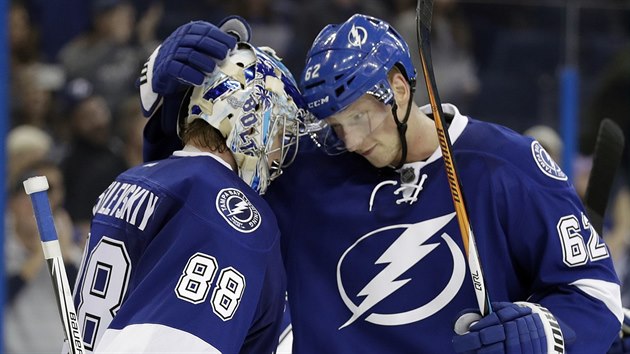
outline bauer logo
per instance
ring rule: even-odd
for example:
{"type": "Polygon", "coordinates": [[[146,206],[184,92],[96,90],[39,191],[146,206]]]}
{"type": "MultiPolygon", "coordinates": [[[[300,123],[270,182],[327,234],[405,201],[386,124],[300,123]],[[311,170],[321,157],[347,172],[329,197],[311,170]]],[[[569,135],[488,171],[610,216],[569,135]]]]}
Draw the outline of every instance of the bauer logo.
{"type": "Polygon", "coordinates": [[[557,180],[566,181],[568,178],[565,173],[561,170],[560,166],[554,161],[546,150],[542,146],[538,141],[533,141],[531,145],[532,154],[537,165],[542,172],[546,175],[557,180]]]}
{"type": "Polygon", "coordinates": [[[245,233],[249,233],[254,231],[260,226],[261,220],[261,215],[244,194],[244,193],[237,189],[232,188],[228,188],[220,191],[217,196],[216,201],[216,207],[218,211],[231,226],[238,231],[245,233]]]}

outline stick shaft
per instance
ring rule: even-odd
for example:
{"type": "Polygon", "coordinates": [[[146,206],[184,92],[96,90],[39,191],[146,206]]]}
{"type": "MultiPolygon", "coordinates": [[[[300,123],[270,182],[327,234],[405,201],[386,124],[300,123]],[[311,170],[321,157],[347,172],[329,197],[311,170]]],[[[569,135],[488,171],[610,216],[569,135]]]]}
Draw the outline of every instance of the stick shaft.
{"type": "Polygon", "coordinates": [[[492,312],[488,293],[479,258],[474,235],[463,196],[461,183],[453,156],[450,138],[446,125],[433,70],[430,47],[430,32],[433,2],[432,0],[419,0],[417,11],[417,31],[419,45],[421,64],[432,111],[447,175],[449,187],[455,209],[465,251],[467,258],[479,308],[483,316],[492,312]]]}
{"type": "Polygon", "coordinates": [[[47,194],[48,184],[46,178],[41,176],[32,178],[24,182],[26,192],[30,195],[35,217],[40,235],[44,256],[48,265],[57,302],[59,312],[68,346],[72,354],[85,353],[77,315],[74,305],[71,291],[66,273],[59,242],[54,224],[54,220],[47,194]]]}

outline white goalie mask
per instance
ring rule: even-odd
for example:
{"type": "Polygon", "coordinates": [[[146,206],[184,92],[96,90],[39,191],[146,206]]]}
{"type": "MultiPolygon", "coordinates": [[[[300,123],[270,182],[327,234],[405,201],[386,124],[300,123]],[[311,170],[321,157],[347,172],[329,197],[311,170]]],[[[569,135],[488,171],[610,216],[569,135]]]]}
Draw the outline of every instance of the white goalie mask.
{"type": "Polygon", "coordinates": [[[242,41],[235,50],[207,76],[203,84],[193,89],[188,109],[187,124],[196,119],[202,119],[219,130],[226,139],[227,146],[233,154],[239,169],[239,176],[260,194],[264,194],[270,182],[281,174],[283,169],[292,162],[297,151],[297,144],[302,125],[302,118],[306,113],[300,92],[291,74],[270,49],[262,50],[242,41]]]}

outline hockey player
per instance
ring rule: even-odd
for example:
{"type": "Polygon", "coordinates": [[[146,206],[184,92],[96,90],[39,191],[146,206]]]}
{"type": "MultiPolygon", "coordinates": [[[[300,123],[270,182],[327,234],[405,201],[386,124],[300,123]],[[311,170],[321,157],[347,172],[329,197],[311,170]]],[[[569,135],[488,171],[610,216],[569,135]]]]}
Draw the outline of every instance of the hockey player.
{"type": "Polygon", "coordinates": [[[430,107],[417,107],[412,100],[416,77],[409,55],[409,48],[398,33],[384,21],[357,14],[342,24],[326,26],[319,34],[308,53],[300,84],[309,109],[327,125],[320,132],[322,146],[338,151],[343,148],[356,153],[325,158],[320,150],[305,151],[298,158],[299,163],[284,176],[289,185],[275,185],[272,205],[285,230],[294,230],[300,225],[299,234],[287,235],[287,266],[295,346],[299,353],[356,351],[364,346],[378,352],[475,353],[479,352],[508,353],[605,353],[619,332],[622,315],[618,283],[606,245],[590,225],[581,204],[566,175],[537,142],[499,126],[464,117],[454,105],[443,105],[471,221],[473,226],[494,312],[483,318],[462,313],[463,309],[476,307],[473,284],[467,273],[461,238],[430,107]],[[300,213],[297,204],[287,203],[288,189],[304,190],[299,203],[310,204],[307,212],[300,213]],[[315,165],[328,176],[308,177],[300,164],[315,165]],[[296,282],[296,271],[317,280],[317,293],[304,282],[296,282]],[[309,319],[307,311],[318,302],[326,304],[317,320],[309,319]],[[343,203],[322,204],[336,195],[344,195],[343,203]],[[312,334],[329,339],[321,343],[312,334]],[[455,320],[455,336],[449,324],[455,320]]]}
{"type": "MultiPolygon", "coordinates": [[[[193,89],[177,129],[184,147],[165,159],[149,162],[124,172],[101,195],[93,209],[91,231],[75,293],[75,300],[87,352],[146,353],[272,353],[277,345],[285,302],[286,280],[281,260],[279,230],[273,213],[261,196],[290,160],[288,151],[297,141],[302,112],[298,90],[292,77],[274,55],[242,42],[220,31],[216,31],[210,36],[232,50],[230,55],[193,89]]],[[[157,49],[149,64],[151,68],[160,50],[169,51],[168,45],[157,49]]],[[[194,31],[200,28],[198,24],[190,23],[187,30],[194,31]]]]}
{"type": "MultiPolygon", "coordinates": [[[[452,104],[443,105],[470,217],[494,311],[484,318],[476,313],[475,291],[469,276],[460,233],[430,108],[417,106],[412,99],[416,73],[411,63],[408,45],[387,22],[356,14],[342,24],[326,26],[315,40],[307,58],[300,85],[306,101],[316,119],[309,125],[321,128],[313,135],[318,144],[303,140],[295,163],[266,195],[275,212],[281,227],[294,337],[293,353],[605,353],[619,332],[622,315],[618,281],[606,245],[590,225],[582,205],[567,177],[538,142],[508,129],[464,116],[452,104]]],[[[184,75],[162,73],[156,76],[177,82],[192,81],[184,75]]],[[[163,114],[163,122],[173,118],[163,114]]]]}

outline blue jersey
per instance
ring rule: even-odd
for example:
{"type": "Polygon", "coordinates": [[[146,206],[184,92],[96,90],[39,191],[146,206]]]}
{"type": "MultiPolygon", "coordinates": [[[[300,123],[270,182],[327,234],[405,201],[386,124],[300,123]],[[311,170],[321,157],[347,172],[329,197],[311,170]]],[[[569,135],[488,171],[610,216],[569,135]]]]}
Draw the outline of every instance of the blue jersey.
{"type": "Polygon", "coordinates": [[[281,320],[285,302],[286,281],[280,251],[280,236],[276,219],[267,203],[221,161],[209,154],[178,151],[167,159],[135,167],[120,175],[100,196],[94,207],[91,231],[75,291],[75,302],[87,350],[126,352],[177,352],[272,353],[277,346],[281,320]]]}
{"type": "MultiPolygon", "coordinates": [[[[267,197],[281,225],[293,329],[295,354],[328,353],[452,353],[453,323],[462,310],[476,308],[477,304],[440,149],[425,161],[407,164],[399,171],[375,168],[359,155],[349,153],[329,157],[305,139],[295,162],[272,186],[267,197]]],[[[470,119],[459,114],[454,106],[444,105],[444,111],[454,116],[449,128],[455,158],[491,301],[527,301],[544,305],[562,322],[568,339],[575,331],[575,339],[567,344],[567,353],[605,353],[620,329],[621,307],[618,282],[608,250],[600,237],[590,226],[582,204],[567,177],[537,142],[503,127],[470,119]]]]}

